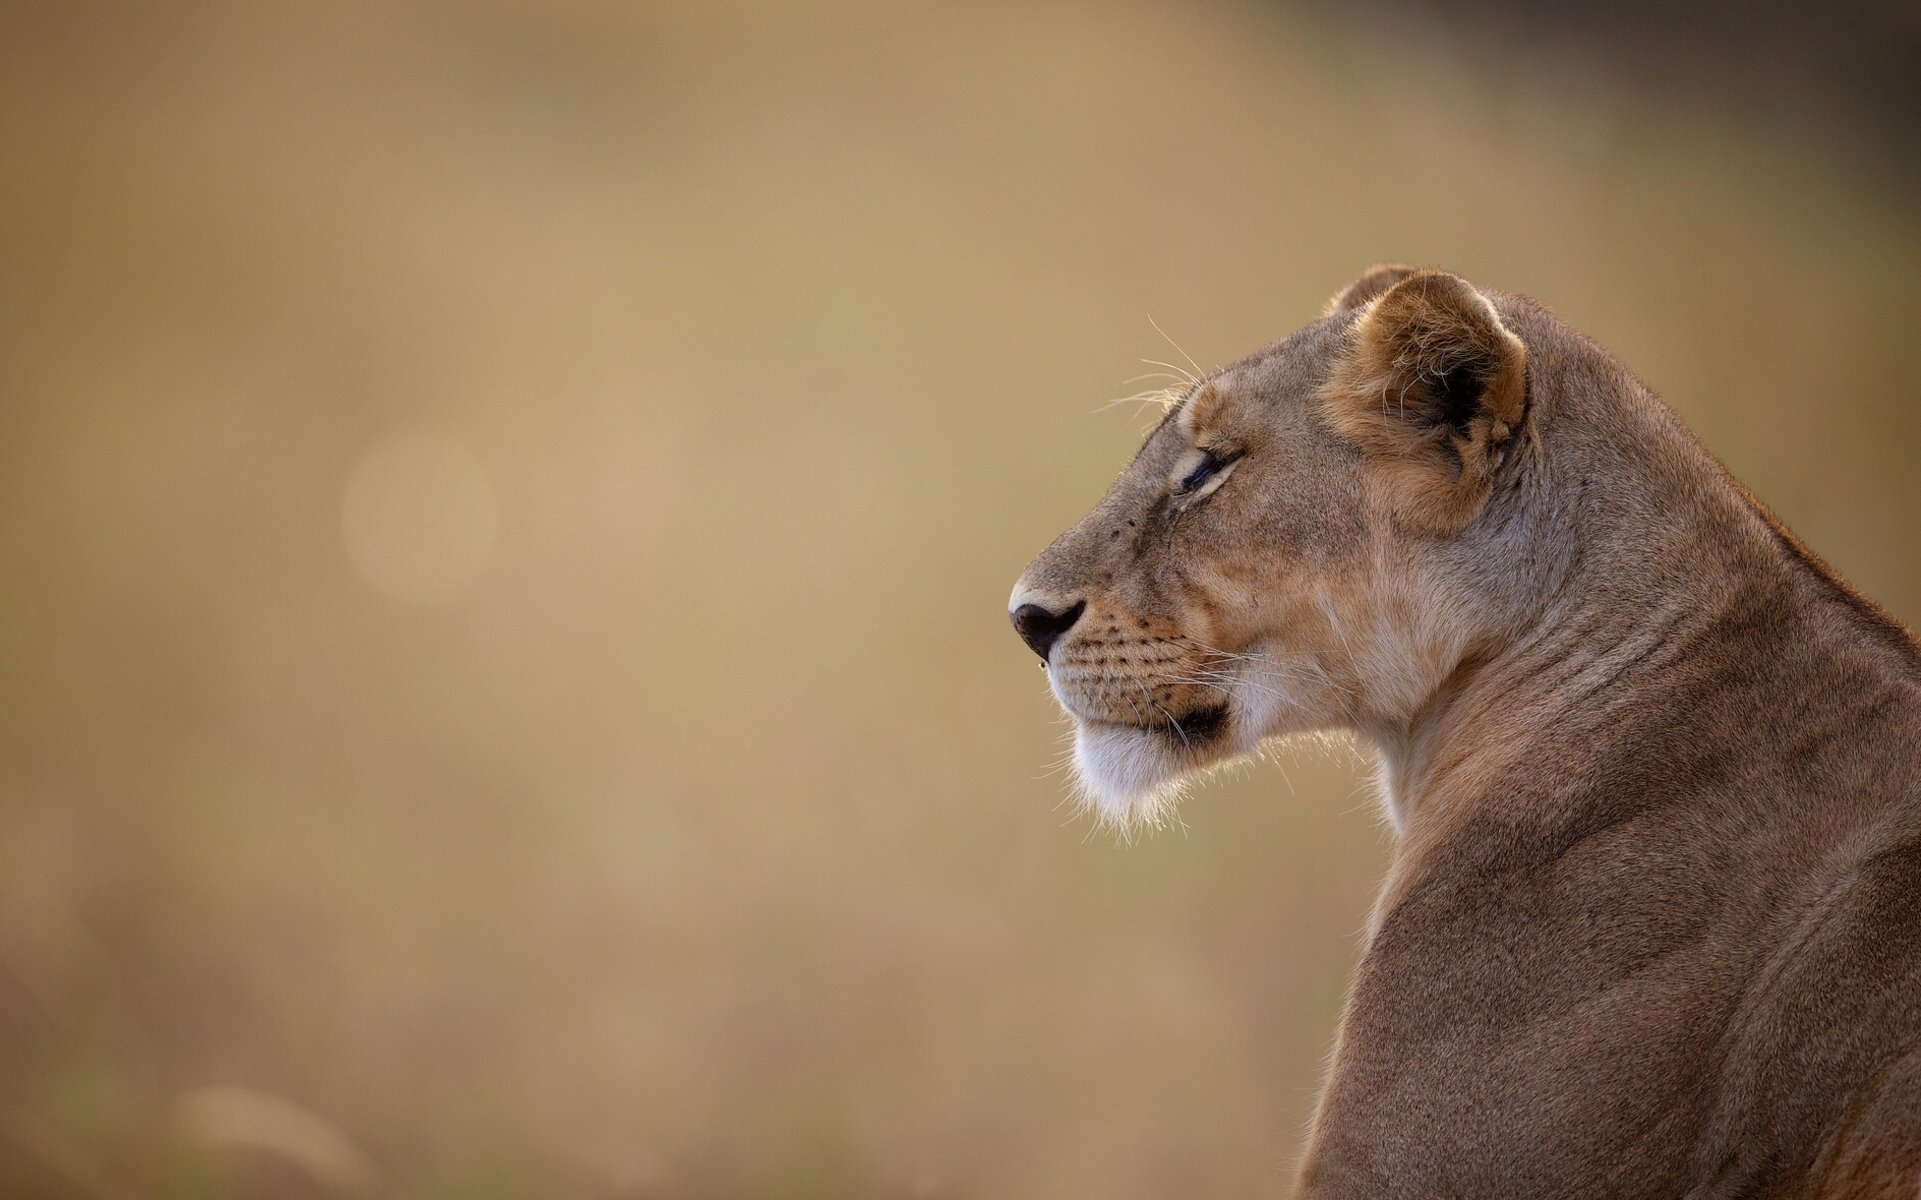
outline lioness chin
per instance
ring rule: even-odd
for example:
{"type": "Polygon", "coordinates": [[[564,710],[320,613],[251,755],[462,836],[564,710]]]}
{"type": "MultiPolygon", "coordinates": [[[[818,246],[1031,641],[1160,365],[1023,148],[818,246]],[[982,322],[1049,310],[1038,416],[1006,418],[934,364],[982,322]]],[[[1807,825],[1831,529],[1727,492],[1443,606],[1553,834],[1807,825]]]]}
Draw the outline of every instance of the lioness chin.
{"type": "Polygon", "coordinates": [[[1286,734],[1351,729],[1380,753],[1383,800],[1398,835],[1299,1173],[1305,1197],[1903,1197],[1921,1196],[1921,646],[1810,554],[1618,362],[1535,303],[1439,273],[1382,266],[1341,292],[1316,324],[1193,385],[1160,423],[1104,499],[1030,566],[1014,590],[1011,617],[1076,725],[1076,770],[1091,804],[1113,822],[1154,821],[1186,777],[1286,734]]]}

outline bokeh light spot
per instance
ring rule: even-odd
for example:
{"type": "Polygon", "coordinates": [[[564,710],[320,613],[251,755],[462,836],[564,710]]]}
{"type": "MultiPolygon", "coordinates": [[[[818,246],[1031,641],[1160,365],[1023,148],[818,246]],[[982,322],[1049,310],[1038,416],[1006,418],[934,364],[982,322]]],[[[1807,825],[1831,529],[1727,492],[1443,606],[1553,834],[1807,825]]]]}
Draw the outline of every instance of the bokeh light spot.
{"type": "Polygon", "coordinates": [[[462,444],[437,434],[396,435],[377,444],[357,462],[346,484],[342,506],[342,529],[348,556],[363,578],[383,594],[412,603],[439,603],[458,597],[481,575],[493,553],[499,522],[496,493],[484,464],[462,444]]]}

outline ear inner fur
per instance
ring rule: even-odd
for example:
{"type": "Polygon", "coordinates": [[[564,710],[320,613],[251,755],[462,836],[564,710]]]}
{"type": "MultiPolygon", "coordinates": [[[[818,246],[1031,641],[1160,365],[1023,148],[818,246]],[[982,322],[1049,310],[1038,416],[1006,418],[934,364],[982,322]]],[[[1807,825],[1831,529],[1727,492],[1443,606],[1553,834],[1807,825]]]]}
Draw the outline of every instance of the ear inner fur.
{"type": "Polygon", "coordinates": [[[1367,305],[1349,330],[1350,351],[1335,367],[1323,392],[1324,411],[1335,428],[1370,455],[1373,479],[1397,517],[1408,527],[1442,535],[1459,530],[1479,511],[1491,488],[1492,478],[1526,412],[1526,351],[1486,298],[1457,276],[1421,271],[1405,277],[1367,305]]]}

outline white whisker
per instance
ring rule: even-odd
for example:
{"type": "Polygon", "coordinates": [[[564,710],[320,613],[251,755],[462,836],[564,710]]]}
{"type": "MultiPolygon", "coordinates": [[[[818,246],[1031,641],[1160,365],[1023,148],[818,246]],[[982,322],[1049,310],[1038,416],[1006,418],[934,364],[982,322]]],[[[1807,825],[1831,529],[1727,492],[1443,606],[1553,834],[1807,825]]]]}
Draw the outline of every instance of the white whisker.
{"type": "Polygon", "coordinates": [[[1148,313],[1148,319],[1150,323],[1160,335],[1183,358],[1191,365],[1196,377],[1206,376],[1206,372],[1200,366],[1155,320],[1152,315],[1148,313]]]}

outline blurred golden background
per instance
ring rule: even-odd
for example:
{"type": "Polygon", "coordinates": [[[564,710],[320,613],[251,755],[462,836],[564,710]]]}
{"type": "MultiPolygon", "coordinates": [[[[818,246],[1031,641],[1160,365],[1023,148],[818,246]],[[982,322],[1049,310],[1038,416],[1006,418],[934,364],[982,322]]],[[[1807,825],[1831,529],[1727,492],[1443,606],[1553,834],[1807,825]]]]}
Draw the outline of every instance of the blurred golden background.
{"type": "MultiPolygon", "coordinates": [[[[0,1197],[1131,1198],[1284,1195],[1385,847],[1357,755],[1315,751],[1204,787],[1178,829],[1123,848],[1062,807],[1062,725],[1002,606],[1025,560],[1095,500],[1150,418],[1120,398],[1163,362],[1225,363],[1291,331],[1371,261],[1414,260],[1542,298],[1637,369],[1818,551],[1905,618],[1921,617],[1921,412],[1911,380],[1918,235],[1911,77],[1851,72],[1845,44],[1783,92],[1764,57],[1624,59],[1636,33],[1393,4],[518,2],[11,4],[0,26],[0,1197]]],[[[1921,29],[1907,8],[1867,3],[1889,30],[1921,29]]]]}

